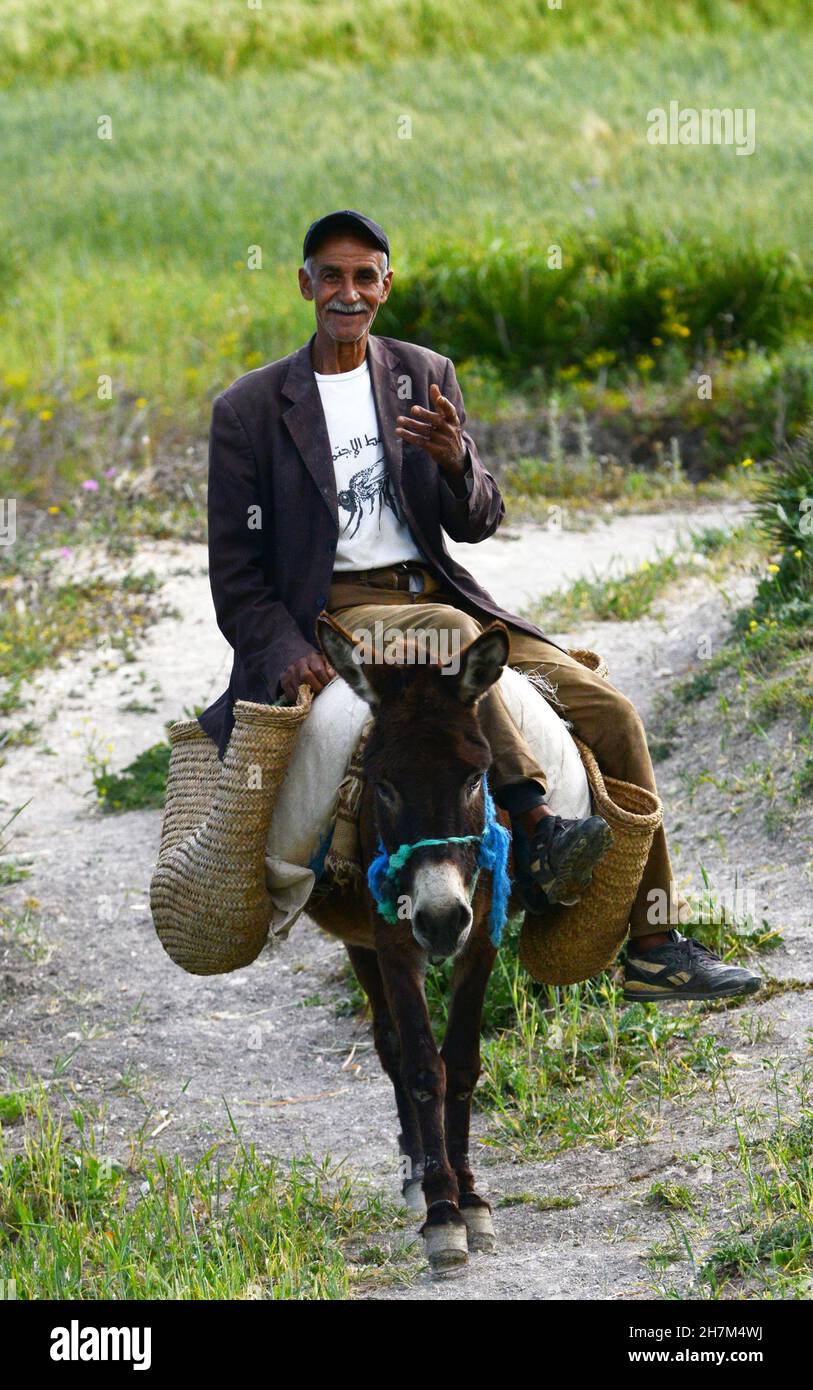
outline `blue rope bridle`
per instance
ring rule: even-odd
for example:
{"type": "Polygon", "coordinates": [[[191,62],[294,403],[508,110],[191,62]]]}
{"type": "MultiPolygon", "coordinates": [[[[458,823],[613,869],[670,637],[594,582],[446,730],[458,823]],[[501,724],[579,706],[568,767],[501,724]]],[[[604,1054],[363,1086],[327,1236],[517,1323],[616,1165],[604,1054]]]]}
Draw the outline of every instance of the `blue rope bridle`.
{"type": "Polygon", "coordinates": [[[422,847],[470,843],[478,843],[477,868],[469,894],[470,902],[475,892],[481,867],[492,874],[492,897],[489,918],[489,935],[494,946],[499,947],[506,921],[511,882],[507,869],[510,838],[508,831],[500,824],[486,777],[484,779],[485,823],[483,831],[478,834],[421,839],[411,844],[402,844],[394,853],[388,854],[380,837],[377,852],[368,869],[367,882],[380,914],[390,923],[397,923],[398,879],[399,873],[413,853],[422,847]]]}

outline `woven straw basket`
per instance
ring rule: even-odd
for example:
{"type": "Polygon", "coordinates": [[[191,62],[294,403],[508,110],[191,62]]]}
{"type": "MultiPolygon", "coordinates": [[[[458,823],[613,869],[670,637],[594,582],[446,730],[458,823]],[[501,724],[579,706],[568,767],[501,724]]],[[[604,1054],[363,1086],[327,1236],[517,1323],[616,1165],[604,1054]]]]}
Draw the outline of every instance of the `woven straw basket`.
{"type": "Polygon", "coordinates": [[[554,985],[577,983],[597,974],[613,961],[628,931],[630,910],[646,864],[655,833],[662,821],[662,803],[656,795],[630,783],[603,776],[589,747],[575,738],[590,784],[594,813],[603,816],[613,831],[613,844],[594,869],[591,884],[577,904],[572,907],[555,909],[543,916],[526,913],[518,944],[521,963],[538,982],[554,985]]]}
{"type": "Polygon", "coordinates": [[[158,937],[173,961],[189,973],[201,975],[224,973],[246,966],[256,958],[267,938],[272,911],[265,884],[265,845],[274,805],[313,695],[309,687],[301,685],[295,706],[272,706],[240,701],[235,704],[235,726],[222,764],[214,744],[194,720],[175,724],[170,731],[171,754],[159,859],[151,884],[151,908],[158,937]]]}
{"type": "Polygon", "coordinates": [[[569,649],[569,655],[600,677],[607,678],[609,674],[609,669],[606,662],[601,656],[589,649],[569,649]]]}

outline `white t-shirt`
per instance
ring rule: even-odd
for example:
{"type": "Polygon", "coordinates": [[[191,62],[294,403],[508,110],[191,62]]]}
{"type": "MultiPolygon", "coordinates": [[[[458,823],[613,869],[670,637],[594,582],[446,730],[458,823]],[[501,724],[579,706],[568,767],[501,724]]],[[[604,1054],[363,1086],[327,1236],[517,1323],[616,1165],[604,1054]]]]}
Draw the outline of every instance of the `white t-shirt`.
{"type": "Polygon", "coordinates": [[[359,367],[345,373],[327,374],[315,373],[329,436],[338,497],[339,537],[334,566],[335,570],[361,570],[386,566],[408,560],[425,562],[425,557],[413,539],[394,494],[379,428],[368,364],[366,360],[359,367]]]}

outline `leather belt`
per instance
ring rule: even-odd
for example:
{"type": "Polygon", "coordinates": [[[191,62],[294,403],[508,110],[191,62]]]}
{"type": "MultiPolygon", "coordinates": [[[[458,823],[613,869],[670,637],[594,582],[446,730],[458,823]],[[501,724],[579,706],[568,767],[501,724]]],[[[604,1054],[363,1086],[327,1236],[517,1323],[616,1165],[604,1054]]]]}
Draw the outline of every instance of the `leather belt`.
{"type": "MultiPolygon", "coordinates": [[[[426,567],[414,562],[400,562],[396,564],[375,569],[334,571],[332,581],[333,585],[346,584],[359,584],[371,587],[392,589],[408,592],[416,592],[415,586],[410,584],[410,576],[418,575],[422,577],[429,572],[426,567]]],[[[418,591],[424,587],[422,583],[418,591]]]]}

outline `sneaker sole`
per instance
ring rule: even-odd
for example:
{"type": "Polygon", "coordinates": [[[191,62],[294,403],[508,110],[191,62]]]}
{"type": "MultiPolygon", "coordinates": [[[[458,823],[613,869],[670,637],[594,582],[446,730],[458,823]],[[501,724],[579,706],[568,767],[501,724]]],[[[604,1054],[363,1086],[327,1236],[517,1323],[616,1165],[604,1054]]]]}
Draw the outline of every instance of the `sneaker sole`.
{"type": "Polygon", "coordinates": [[[742,995],[749,995],[758,991],[764,982],[760,979],[755,979],[746,984],[712,991],[687,990],[678,988],[670,988],[661,992],[647,991],[631,991],[624,987],[623,998],[630,1002],[710,1001],[742,995]]]}
{"type": "Polygon", "coordinates": [[[606,823],[584,834],[570,849],[556,877],[545,883],[534,882],[541,890],[550,904],[560,906],[573,906],[591,882],[593,869],[614,842],[611,828],[606,823]]]}

